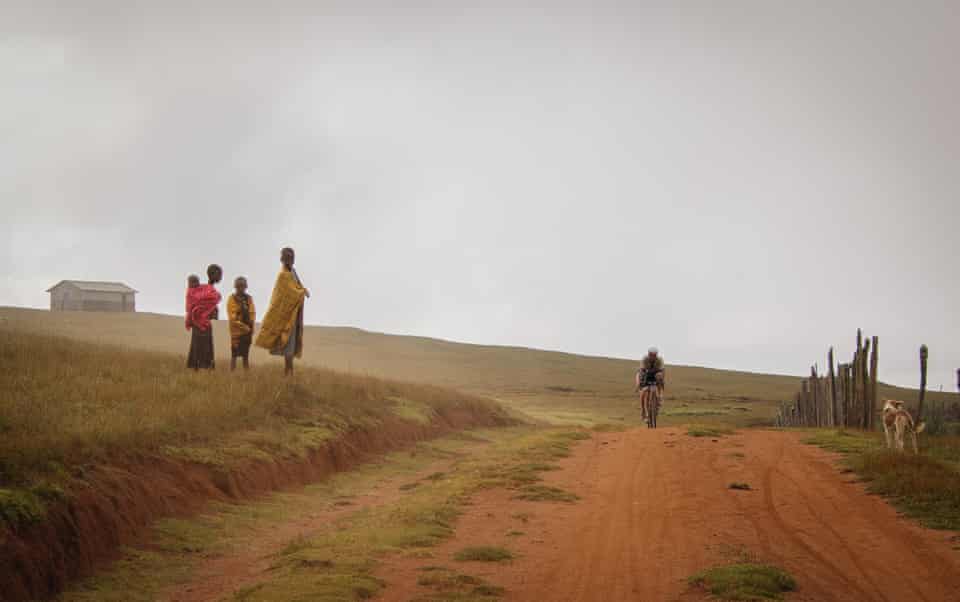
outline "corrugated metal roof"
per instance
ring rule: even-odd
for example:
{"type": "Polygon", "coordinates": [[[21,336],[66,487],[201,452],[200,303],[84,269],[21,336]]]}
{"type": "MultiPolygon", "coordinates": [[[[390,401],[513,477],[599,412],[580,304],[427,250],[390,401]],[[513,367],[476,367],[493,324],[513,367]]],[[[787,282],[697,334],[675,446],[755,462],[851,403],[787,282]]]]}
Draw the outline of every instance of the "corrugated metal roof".
{"type": "Polygon", "coordinates": [[[121,282],[90,281],[70,280],[63,280],[45,291],[50,292],[54,289],[64,284],[69,284],[81,290],[87,291],[104,292],[129,293],[137,293],[138,291],[121,282]]]}

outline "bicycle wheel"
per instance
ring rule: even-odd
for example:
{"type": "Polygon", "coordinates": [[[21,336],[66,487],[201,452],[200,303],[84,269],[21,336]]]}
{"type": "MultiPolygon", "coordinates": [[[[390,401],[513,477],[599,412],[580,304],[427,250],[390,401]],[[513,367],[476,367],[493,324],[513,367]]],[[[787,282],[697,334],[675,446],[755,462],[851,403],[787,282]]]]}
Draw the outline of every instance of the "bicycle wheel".
{"type": "Polygon", "coordinates": [[[643,397],[646,410],[646,421],[648,428],[655,428],[655,394],[651,391],[650,387],[645,387],[643,391],[643,397]]]}
{"type": "Polygon", "coordinates": [[[649,428],[657,428],[657,422],[661,401],[661,399],[658,388],[652,388],[649,392],[648,405],[649,428]]]}

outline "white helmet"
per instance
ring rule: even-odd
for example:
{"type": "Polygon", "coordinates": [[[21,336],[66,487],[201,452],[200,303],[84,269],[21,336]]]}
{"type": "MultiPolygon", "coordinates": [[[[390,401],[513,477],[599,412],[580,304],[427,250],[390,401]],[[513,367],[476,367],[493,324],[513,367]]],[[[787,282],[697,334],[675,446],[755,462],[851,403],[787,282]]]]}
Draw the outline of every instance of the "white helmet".
{"type": "Polygon", "coordinates": [[[657,355],[658,354],[658,350],[657,347],[651,347],[648,349],[648,353],[653,355],[657,355]]]}

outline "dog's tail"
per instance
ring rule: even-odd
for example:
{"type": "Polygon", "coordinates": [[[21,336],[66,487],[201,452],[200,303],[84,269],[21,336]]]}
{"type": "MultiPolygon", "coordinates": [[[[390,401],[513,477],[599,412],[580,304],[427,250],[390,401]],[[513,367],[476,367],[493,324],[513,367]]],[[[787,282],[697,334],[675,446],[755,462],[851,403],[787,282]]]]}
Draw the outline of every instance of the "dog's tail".
{"type": "Polygon", "coordinates": [[[921,422],[916,426],[915,431],[918,434],[922,433],[925,429],[926,425],[925,422],[921,422]]]}

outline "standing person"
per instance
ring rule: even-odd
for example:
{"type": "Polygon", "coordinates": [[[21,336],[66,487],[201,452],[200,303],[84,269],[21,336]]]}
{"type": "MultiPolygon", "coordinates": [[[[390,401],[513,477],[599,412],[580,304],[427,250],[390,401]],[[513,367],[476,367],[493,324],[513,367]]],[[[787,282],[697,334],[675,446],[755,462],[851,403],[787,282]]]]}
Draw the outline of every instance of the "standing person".
{"type": "Polygon", "coordinates": [[[293,360],[302,356],[303,342],[303,309],[305,298],[310,298],[310,293],[302,284],[294,267],[295,251],[288,247],[281,250],[281,266],[272,294],[269,307],[265,315],[255,344],[259,347],[269,350],[272,355],[282,355],[285,361],[285,375],[291,375],[293,371],[293,360]]]}
{"type": "Polygon", "coordinates": [[[249,354],[256,315],[254,303],[252,297],[246,292],[248,287],[247,279],[240,275],[234,281],[235,291],[227,300],[227,309],[231,338],[231,371],[235,370],[238,356],[242,360],[244,370],[249,369],[249,354]]]}
{"type": "Polygon", "coordinates": [[[195,370],[215,368],[213,333],[211,320],[216,320],[218,316],[218,305],[221,299],[220,294],[214,286],[222,280],[222,270],[219,265],[212,264],[207,268],[208,284],[189,288],[187,292],[187,305],[186,328],[192,331],[190,348],[187,363],[187,367],[195,370]]]}

